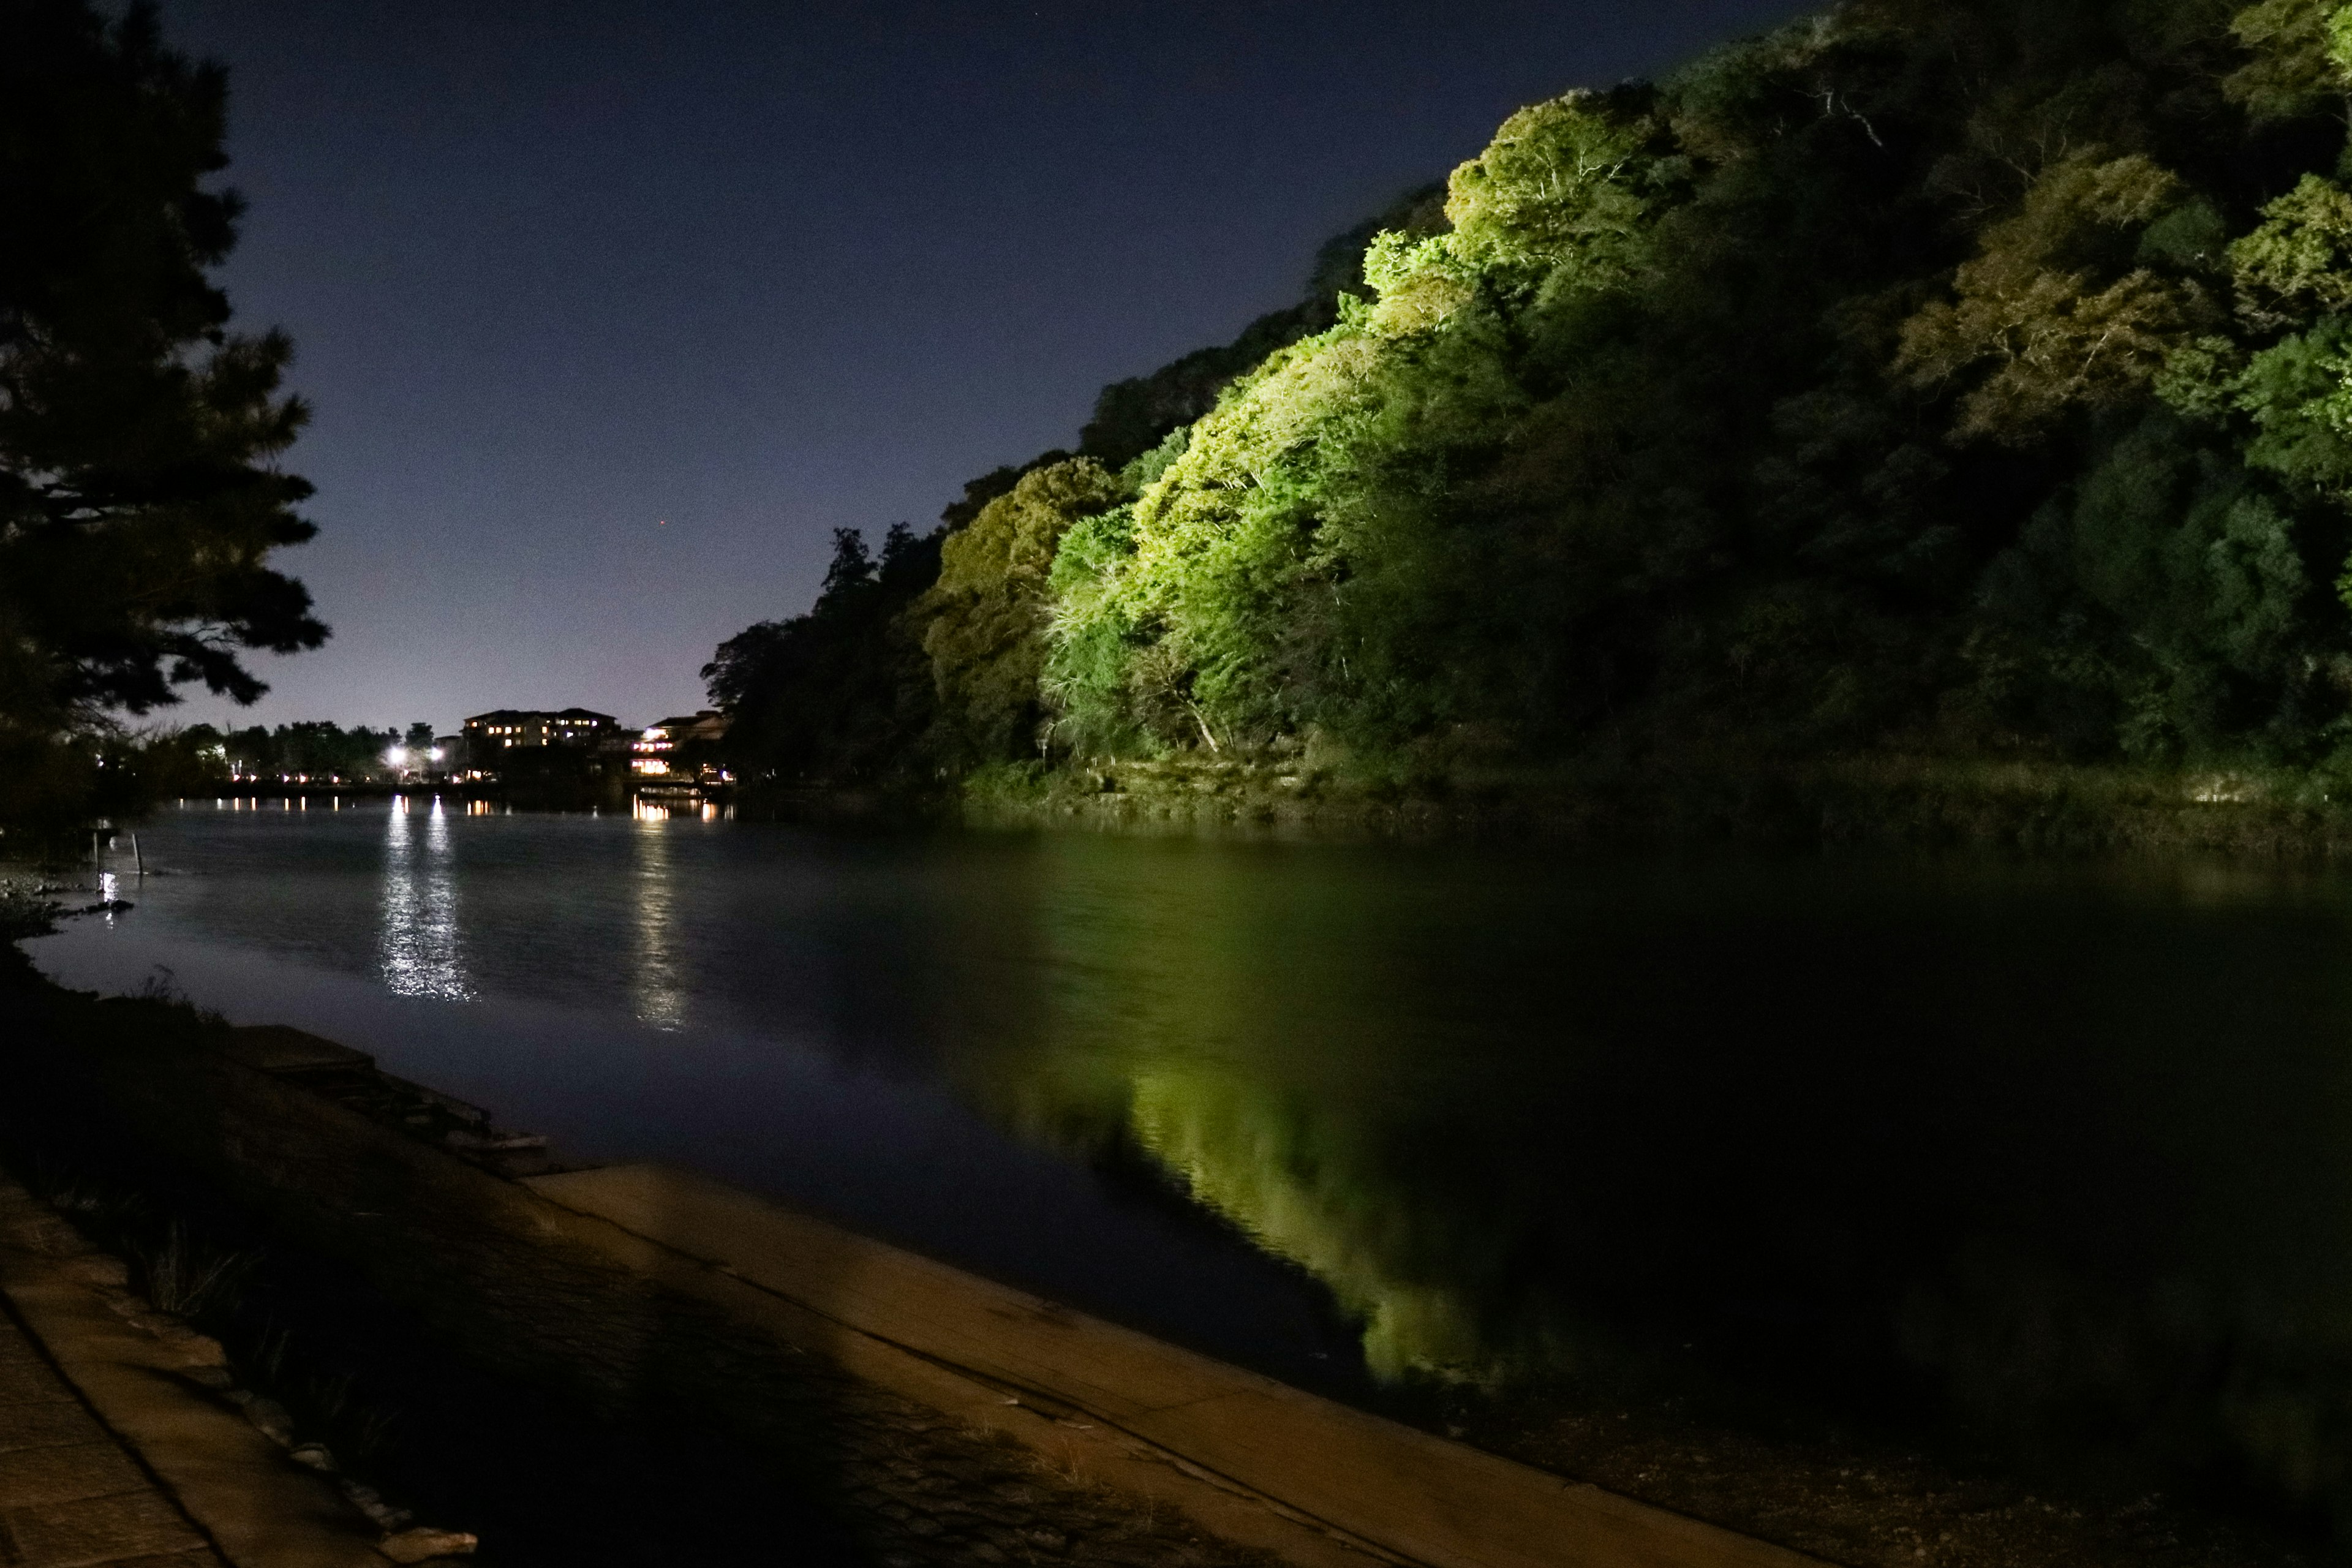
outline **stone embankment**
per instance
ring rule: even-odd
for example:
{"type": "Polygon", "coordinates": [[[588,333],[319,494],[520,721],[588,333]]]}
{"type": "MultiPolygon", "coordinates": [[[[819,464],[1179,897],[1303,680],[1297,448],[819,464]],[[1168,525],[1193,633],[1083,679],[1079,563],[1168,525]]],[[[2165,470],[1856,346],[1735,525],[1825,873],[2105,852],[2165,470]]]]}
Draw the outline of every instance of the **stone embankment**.
{"type": "MultiPolygon", "coordinates": [[[[32,1568],[144,1563],[155,1568],[224,1568],[206,1534],[91,1409],[12,1312],[0,1313],[0,1561],[32,1568]]],[[[26,1268],[16,1232],[32,1215],[22,1190],[0,1184],[0,1224],[8,1237],[0,1257],[0,1287],[59,1284],[61,1270],[26,1268]]]]}
{"type": "Polygon", "coordinates": [[[500,1131],[477,1109],[380,1074],[364,1056],[289,1031],[230,1031],[209,1050],[118,1035],[10,1065],[15,1085],[86,1121],[77,1137],[112,1140],[234,1194],[289,1240],[346,1258],[476,1362],[568,1394],[601,1415],[688,1411],[771,1454],[793,1484],[831,1500],[867,1557],[886,1564],[1003,1563],[1402,1564],[1502,1568],[1574,1563],[1648,1568],[1799,1568],[1810,1559],[1342,1407],[695,1178],[635,1166],[569,1173],[536,1140],[500,1131]]]}
{"type": "Polygon", "coordinates": [[[0,1178],[0,1563],[21,1568],[377,1568],[387,1563],[451,1562],[474,1551],[474,1536],[415,1525],[364,1484],[341,1475],[333,1456],[319,1444],[299,1445],[281,1406],[239,1384],[220,1345],[132,1292],[126,1263],[100,1251],[18,1184],[0,1178]]]}
{"type": "Polygon", "coordinates": [[[1215,1533],[1318,1568],[1360,1568],[1367,1563],[1517,1568],[1586,1563],[1677,1568],[1802,1568],[1811,1559],[1399,1426],[859,1236],[691,1174],[648,1166],[621,1166],[532,1179],[530,1187],[586,1220],[579,1237],[643,1273],[661,1275],[863,1377],[1137,1496],[1164,1500],[1215,1533]]]}

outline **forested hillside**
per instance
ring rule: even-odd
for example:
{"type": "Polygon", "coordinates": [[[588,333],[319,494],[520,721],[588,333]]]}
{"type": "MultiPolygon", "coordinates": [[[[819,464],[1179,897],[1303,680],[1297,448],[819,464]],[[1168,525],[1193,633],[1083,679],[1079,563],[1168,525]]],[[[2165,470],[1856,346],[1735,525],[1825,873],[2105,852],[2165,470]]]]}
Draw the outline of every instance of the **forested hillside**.
{"type": "Polygon", "coordinates": [[[1328,750],[1424,771],[1733,745],[1747,756],[1902,750],[1936,755],[2352,765],[2352,11],[2308,0],[1859,0],[1763,37],[1727,45],[1659,82],[1570,94],[1518,111],[1447,182],[1326,248],[1307,300],[1217,348],[1106,391],[1079,447],[978,479],[929,537],[898,531],[876,565],[849,532],[812,613],[745,631],[706,670],[754,776],[810,783],[950,777],[992,762],[1328,750]]]}

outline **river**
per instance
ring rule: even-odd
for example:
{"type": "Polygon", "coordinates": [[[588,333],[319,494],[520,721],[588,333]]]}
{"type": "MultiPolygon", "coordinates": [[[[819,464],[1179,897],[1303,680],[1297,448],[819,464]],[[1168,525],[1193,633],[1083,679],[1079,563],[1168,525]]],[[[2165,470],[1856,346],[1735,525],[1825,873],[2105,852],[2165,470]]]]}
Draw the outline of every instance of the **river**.
{"type": "Polygon", "coordinates": [[[374,1052],[389,1069],[486,1104],[576,1156],[673,1160],[1307,1385],[1377,1405],[1420,1384],[1705,1386],[1776,1407],[2324,1501],[2352,1476],[2352,879],[2256,868],[1707,856],[1594,859],[1518,847],[1348,846],[1050,834],[834,835],[705,815],[532,816],[418,797],[362,805],[186,802],[142,826],[143,880],[122,852],[108,862],[135,908],[31,944],[40,966],[69,985],[128,992],[158,981],[236,1021],[292,1023],[374,1052]]]}

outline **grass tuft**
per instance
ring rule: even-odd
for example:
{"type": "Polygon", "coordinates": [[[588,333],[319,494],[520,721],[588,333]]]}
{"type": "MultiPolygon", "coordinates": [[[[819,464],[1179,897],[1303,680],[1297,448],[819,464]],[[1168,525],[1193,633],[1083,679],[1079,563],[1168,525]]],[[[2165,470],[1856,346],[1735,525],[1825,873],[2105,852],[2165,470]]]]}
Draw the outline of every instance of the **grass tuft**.
{"type": "Polygon", "coordinates": [[[216,1304],[232,1304],[244,1279],[257,1259],[253,1253],[218,1250],[192,1244],[184,1226],[174,1222],[160,1245],[135,1252],[143,1272],[148,1298],[159,1310],[193,1319],[216,1304]]]}

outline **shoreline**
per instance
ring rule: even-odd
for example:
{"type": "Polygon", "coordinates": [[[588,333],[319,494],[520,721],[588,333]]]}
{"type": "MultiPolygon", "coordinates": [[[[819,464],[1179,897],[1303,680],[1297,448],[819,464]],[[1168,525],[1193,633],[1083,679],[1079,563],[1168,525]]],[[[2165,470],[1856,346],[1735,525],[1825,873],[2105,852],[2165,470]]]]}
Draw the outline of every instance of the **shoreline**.
{"type": "MultiPolygon", "coordinates": [[[[2315,770],[2255,766],[2130,766],[1888,753],[1748,763],[1709,757],[1387,777],[1283,759],[1100,759],[1050,770],[1033,764],[985,767],[952,784],[744,786],[720,804],[730,816],[851,830],[960,826],[995,831],[1053,828],[1149,836],[1192,835],[1325,842],[1524,842],[1596,850],[1683,849],[1713,846],[1785,848],[1972,849],[2048,857],[2208,855],[2315,862],[2352,858],[2352,780],[2315,770]]],[[[496,788],[467,784],[328,788],[288,784],[179,799],[380,801],[408,794],[443,795],[523,811],[627,810],[633,799],[520,798],[496,788]]]]}
{"type": "MultiPolygon", "coordinates": [[[[604,1405],[681,1401],[726,1426],[758,1427],[776,1403],[800,1406],[782,1441],[806,1471],[838,1467],[835,1446],[893,1447],[915,1432],[949,1444],[1019,1448],[1034,1484],[1120,1497],[1148,1522],[1173,1509],[1187,1551],[1123,1561],[1226,1562],[1206,1541],[1311,1568],[1387,1563],[1403,1568],[1528,1568],[1583,1559],[1687,1568],[1804,1568],[1810,1557],[1583,1486],[1303,1393],[707,1181],[643,1166],[573,1167],[549,1157],[542,1140],[499,1130],[480,1109],[378,1072],[367,1056],[287,1027],[199,1026],[197,1040],[166,1051],[125,1039],[84,1039],[98,1056],[46,1072],[16,1062],[13,1083],[202,1179],[226,1186],[305,1243],[339,1256],[428,1315],[457,1343],[604,1405]]],[[[1073,1495],[1040,1503],[1048,1521],[1106,1507],[1073,1495]]],[[[922,1560],[993,1562],[986,1552],[922,1560]]]]}
{"type": "MultiPolygon", "coordinates": [[[[1314,839],[1422,841],[1496,839],[1604,849],[1691,847],[1715,844],[1799,848],[1973,848],[2049,856],[2205,854],[2330,861],[2352,856],[2352,786],[2338,792],[2331,776],[2295,769],[2140,768],[1886,755],[1736,766],[1714,758],[1626,767],[1502,772],[1422,781],[1360,781],[1283,763],[1182,760],[1099,763],[1050,773],[1015,770],[976,774],[942,811],[970,826],[991,827],[1061,826],[1145,834],[1198,832],[1314,839]]],[[[831,809],[852,819],[887,811],[888,798],[870,792],[834,792],[831,809]]],[[[819,821],[828,815],[806,794],[795,798],[819,821]]]]}
{"type": "MultiPolygon", "coordinates": [[[[1129,1477],[1086,1469],[1067,1447],[1092,1396],[1052,1398],[1050,1375],[1013,1373],[920,1342],[921,1330],[857,1323],[730,1251],[755,1230],[730,1205],[775,1206],[694,1179],[648,1205],[630,1166],[585,1173],[590,1187],[621,1182],[620,1198],[565,1203],[566,1164],[528,1137],[502,1131],[478,1109],[375,1072],[365,1057],[294,1031],[211,1026],[183,1006],[72,995],[69,1010],[111,1037],[62,1076],[55,1064],[1,1057],[17,1100],[108,1122],[142,1150],[142,1190],[164,1194],[190,1173],[235,1192],[279,1235],[341,1259],[468,1357],[624,1418],[653,1400],[791,1459],[791,1469],[887,1536],[906,1525],[886,1510],[956,1500],[961,1482],[895,1492],[841,1478],[894,1445],[920,1444],[946,1467],[992,1466],[999,1486],[1029,1487],[1036,1518],[1088,1520],[1098,1535],[1136,1525],[1134,1473],[1162,1480],[1200,1460],[1109,1456],[1129,1477]],[[821,1339],[850,1333],[866,1369],[810,1379],[805,1355],[773,1363],[779,1311],[821,1339]],[[914,1414],[944,1374],[961,1390],[949,1423],[914,1414]],[[1042,1445],[1003,1428],[1042,1412],[1042,1445]],[[1032,1457],[1007,1471],[1006,1439],[1032,1457]],[[715,1202],[724,1224],[690,1220],[715,1202]]],[[[2029,1479],[1902,1451],[1884,1439],[1825,1441],[1717,1430],[1675,1408],[1601,1408],[1601,1395],[1528,1394],[1444,1412],[1439,1424],[1491,1453],[1613,1489],[1633,1510],[1664,1508],[1778,1542],[1824,1561],[1887,1568],[1921,1560],[1969,1566],[2024,1559],[2057,1565],[2292,1563],[2308,1550],[2144,1498],[2037,1502],[2029,1479]]],[[[874,1277],[901,1253],[826,1227],[835,1258],[864,1261],[824,1271],[815,1285],[874,1277]]],[[[1001,1288],[971,1279],[950,1298],[980,1300],[1001,1288]]],[[[1073,1315],[1037,1302],[1038,1321],[1054,1330],[1073,1315]]],[[[839,1367],[814,1340],[803,1351],[839,1367]]]]}

